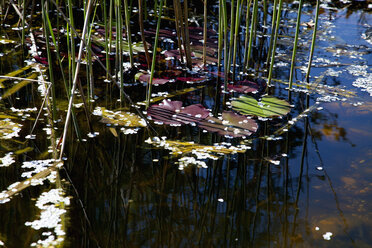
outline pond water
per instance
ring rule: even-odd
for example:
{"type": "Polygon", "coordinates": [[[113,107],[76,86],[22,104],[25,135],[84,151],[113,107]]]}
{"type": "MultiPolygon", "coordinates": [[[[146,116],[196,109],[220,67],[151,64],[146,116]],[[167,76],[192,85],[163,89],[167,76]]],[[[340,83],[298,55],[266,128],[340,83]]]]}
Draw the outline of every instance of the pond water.
{"type": "MultiPolygon", "coordinates": [[[[42,83],[18,81],[24,86],[12,92],[14,80],[1,81],[0,124],[0,247],[58,246],[71,247],[370,247],[372,243],[372,100],[372,6],[366,1],[342,1],[336,4],[325,0],[320,9],[318,33],[310,81],[315,86],[308,94],[304,83],[312,34],[311,28],[302,25],[295,69],[295,89],[291,94],[291,109],[288,115],[278,118],[252,118],[258,122],[258,130],[249,137],[234,137],[234,131],[226,136],[219,134],[225,126],[210,129],[192,123],[200,117],[186,123],[170,121],[179,110],[160,109],[147,111],[152,117],[148,124],[138,117],[124,117],[127,111],[138,114],[129,104],[120,102],[119,87],[105,81],[105,72],[94,66],[94,89],[86,89],[86,74],[82,72],[83,91],[92,92],[88,107],[91,125],[88,124],[81,97],[75,98],[76,121],[82,136],[80,141],[71,127],[68,134],[62,164],[51,160],[58,153],[52,143],[60,145],[68,102],[65,97],[62,86],[57,86],[55,94],[58,109],[54,123],[50,118],[53,112],[44,108],[34,129],[34,124],[44,100],[45,90],[42,83]],[[173,125],[160,124],[156,121],[169,122],[173,125]],[[111,113],[120,109],[121,116],[111,113]],[[133,127],[127,122],[138,123],[133,127]]],[[[153,87],[153,95],[160,96],[175,91],[170,100],[181,101],[183,106],[200,104],[214,113],[220,113],[231,105],[223,106],[223,95],[217,86],[218,77],[215,66],[211,65],[207,70],[181,71],[176,81],[153,87]]],[[[0,28],[0,76],[25,68],[14,76],[40,80],[40,73],[48,74],[41,55],[35,59],[29,56],[32,40],[26,33],[26,47],[21,46],[21,31],[14,28],[18,19],[12,11],[0,28]]],[[[288,99],[288,82],[298,3],[284,3],[281,31],[276,53],[273,81],[268,93],[282,99],[288,99]]],[[[259,27],[253,52],[254,66],[249,79],[261,85],[267,75],[263,70],[270,39],[270,28],[259,27]]],[[[137,81],[128,83],[124,89],[134,102],[144,101],[147,87],[137,81]]],[[[164,51],[175,49],[175,35],[167,35],[167,29],[175,29],[164,20],[159,47],[164,51]]],[[[170,69],[167,75],[173,75],[180,64],[175,58],[166,59],[159,57],[159,67],[170,69]]],[[[315,6],[305,1],[301,23],[308,23],[314,18],[315,6]]],[[[197,5],[189,11],[196,21],[192,26],[199,35],[196,23],[203,23],[197,5]]],[[[217,28],[216,16],[209,14],[209,28],[217,28]]],[[[153,22],[149,24],[147,40],[153,42],[153,22]]],[[[242,94],[234,92],[226,95],[229,101],[242,94]]],[[[239,35],[243,53],[245,31],[239,35]]],[[[210,39],[217,42],[217,34],[211,33],[210,39]]],[[[218,2],[209,11],[217,13],[218,2]]],[[[57,72],[54,79],[61,85],[60,76],[57,72]]],[[[58,66],[55,62],[52,67],[58,72],[58,66]]],[[[43,44],[41,38],[36,34],[39,44],[43,44]]],[[[84,65],[83,71],[92,70],[84,65]]]]}

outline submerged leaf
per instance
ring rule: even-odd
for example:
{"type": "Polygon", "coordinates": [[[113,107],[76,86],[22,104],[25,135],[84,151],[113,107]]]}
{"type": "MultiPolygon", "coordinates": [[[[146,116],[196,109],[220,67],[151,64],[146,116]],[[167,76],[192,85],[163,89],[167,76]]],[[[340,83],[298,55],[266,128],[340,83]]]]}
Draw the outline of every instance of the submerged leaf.
{"type": "Polygon", "coordinates": [[[261,101],[259,102],[251,96],[241,96],[241,97],[231,102],[233,109],[242,114],[246,115],[250,115],[264,117],[277,117],[285,115],[290,111],[290,104],[284,100],[279,99],[272,96],[266,96],[262,97],[261,101]]]}
{"type": "MultiPolygon", "coordinates": [[[[24,67],[14,71],[3,76],[9,77],[13,77],[16,76],[30,68],[31,68],[32,65],[28,65],[24,67]]],[[[0,81],[0,88],[5,88],[5,86],[1,83],[9,79],[5,78],[1,78],[0,81]]]]}
{"type": "MultiPolygon", "coordinates": [[[[27,85],[31,83],[32,82],[28,80],[24,80],[16,84],[5,92],[4,93],[0,98],[0,99],[4,99],[7,98],[13,94],[17,92],[22,88],[27,85]]],[[[27,79],[33,79],[37,77],[37,75],[38,74],[34,73],[27,77],[27,79]]]]}
{"type": "Polygon", "coordinates": [[[209,131],[213,132],[217,132],[218,134],[233,137],[245,137],[250,135],[257,131],[258,125],[255,120],[249,118],[235,113],[231,111],[226,111],[222,113],[222,118],[220,119],[213,117],[209,117],[198,124],[200,127],[209,131]]]}
{"type": "Polygon", "coordinates": [[[110,110],[108,110],[102,107],[96,107],[93,113],[95,115],[102,116],[102,118],[100,122],[117,126],[132,127],[146,127],[147,125],[145,121],[145,120],[133,113],[120,111],[114,112],[110,110]]]}
{"type": "Polygon", "coordinates": [[[196,104],[192,105],[182,108],[182,102],[178,101],[164,100],[163,102],[157,105],[151,105],[147,112],[155,122],[163,124],[174,125],[179,125],[193,123],[197,123],[208,117],[210,112],[200,104],[196,104]]]}

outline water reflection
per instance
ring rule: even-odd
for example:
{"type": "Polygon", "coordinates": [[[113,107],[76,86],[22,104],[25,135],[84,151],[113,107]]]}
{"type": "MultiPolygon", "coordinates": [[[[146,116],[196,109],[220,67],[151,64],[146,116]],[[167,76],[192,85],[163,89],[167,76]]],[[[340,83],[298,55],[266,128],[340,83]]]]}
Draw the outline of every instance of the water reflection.
{"type": "MultiPolygon", "coordinates": [[[[370,228],[371,172],[372,151],[370,140],[371,134],[370,101],[362,91],[358,98],[350,100],[358,107],[353,107],[350,102],[322,104],[324,110],[314,111],[273,140],[263,139],[264,135],[272,134],[286,122],[295,118],[318,100],[316,92],[309,100],[305,93],[294,92],[292,96],[293,109],[290,116],[268,122],[260,121],[260,129],[250,142],[251,149],[246,152],[221,156],[218,160],[203,160],[208,167],[203,169],[192,165],[179,171],[179,158],[171,155],[169,151],[144,142],[152,135],[144,127],[135,135],[125,135],[117,129],[108,127],[94,119],[92,129],[98,132],[98,136],[75,141],[71,132],[66,153],[68,160],[61,171],[62,185],[72,197],[72,204],[68,209],[67,239],[65,247],[277,247],[367,247],[371,242],[370,228]]],[[[319,84],[318,92],[325,89],[321,85],[344,86],[348,89],[352,88],[352,81],[361,76],[368,80],[368,59],[372,50],[367,46],[346,45],[351,38],[340,31],[340,37],[332,37],[333,28],[342,29],[342,24],[347,21],[368,24],[367,12],[353,11],[354,2],[347,7],[347,18],[341,17],[340,11],[324,9],[319,42],[320,47],[314,69],[314,81],[319,84]],[[350,72],[349,68],[364,67],[363,72],[350,72]],[[326,72],[330,66],[333,71],[326,72]],[[334,21],[334,26],[327,19],[334,21]]],[[[23,191],[8,204],[1,205],[0,242],[4,241],[7,247],[24,247],[47,235],[23,225],[33,220],[41,212],[34,206],[36,198],[57,185],[47,183],[41,188],[29,188],[23,191]]],[[[42,139],[25,141],[21,138],[10,141],[0,140],[2,158],[11,151],[23,151],[15,157],[16,163],[0,170],[1,175],[0,186],[1,191],[20,179],[22,162],[52,157],[47,151],[58,142],[42,139]],[[31,146],[33,151],[24,151],[31,146]]],[[[176,127],[157,126],[156,130],[160,136],[167,136],[168,140],[192,141],[205,145],[224,142],[240,145],[241,140],[232,140],[214,133],[205,132],[194,126],[176,127]]],[[[222,99],[218,98],[219,87],[215,87],[213,79],[197,90],[177,98],[187,105],[199,103],[220,113],[222,99]]],[[[9,114],[9,107],[27,108],[42,105],[34,85],[29,85],[0,105],[2,113],[9,114]]],[[[0,48],[0,75],[24,66],[21,48],[5,45],[0,48]]],[[[292,51],[290,39],[281,39],[279,43],[279,58],[282,64],[277,63],[276,75],[279,80],[288,78],[288,69],[280,65],[288,65],[288,51],[292,51]]],[[[268,38],[263,35],[258,37],[253,55],[259,75],[265,61],[268,38]]],[[[117,107],[110,87],[97,82],[96,95],[100,98],[97,102],[113,109],[117,107]]],[[[299,55],[307,57],[311,32],[304,30],[299,55]]],[[[58,123],[51,124],[48,117],[37,126],[36,137],[46,137],[42,128],[58,127],[58,123]]],[[[277,83],[269,92],[284,98],[288,97],[286,85],[277,83]]],[[[80,130],[91,131],[81,110],[76,109],[80,130]]],[[[32,119],[18,120],[24,124],[20,137],[28,135],[33,125],[32,119]]],[[[282,31],[283,36],[293,36],[293,23],[285,21],[282,31]]],[[[135,99],[143,97],[143,92],[134,87],[127,90],[135,99]]],[[[297,80],[302,80],[301,68],[306,64],[299,60],[296,75],[297,80]]],[[[168,87],[159,87],[159,91],[177,90],[184,85],[172,85],[168,87]]],[[[294,11],[287,7],[283,14],[289,21],[294,15],[294,11]]],[[[66,100],[58,99],[58,108],[65,109],[66,100]]],[[[329,88],[327,93],[340,88],[329,88]]],[[[309,4],[305,11],[313,10],[309,4]]],[[[262,29],[260,34],[265,34],[268,30],[262,29]]],[[[1,28],[1,33],[9,32],[1,28]]]]}

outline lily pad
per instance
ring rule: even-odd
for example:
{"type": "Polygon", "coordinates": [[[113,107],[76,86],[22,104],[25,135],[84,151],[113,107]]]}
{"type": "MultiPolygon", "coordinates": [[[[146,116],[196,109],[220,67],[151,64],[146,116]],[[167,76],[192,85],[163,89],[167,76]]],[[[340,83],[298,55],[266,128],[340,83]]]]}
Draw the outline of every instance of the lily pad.
{"type": "Polygon", "coordinates": [[[199,123],[199,127],[207,130],[211,132],[216,132],[221,135],[233,137],[245,137],[249,136],[257,131],[258,125],[255,120],[248,117],[237,114],[231,111],[226,111],[222,113],[222,118],[209,117],[199,123]]]}
{"type": "Polygon", "coordinates": [[[163,102],[157,105],[151,105],[147,112],[150,117],[157,123],[172,125],[180,125],[193,123],[197,123],[208,117],[210,112],[200,104],[196,104],[185,107],[182,107],[182,102],[178,101],[164,100],[163,102]]]}
{"type": "MultiPolygon", "coordinates": [[[[162,85],[169,82],[170,81],[169,79],[159,78],[153,78],[152,83],[154,85],[162,85]]],[[[150,74],[143,74],[139,76],[139,80],[143,82],[147,82],[147,84],[150,80],[150,74]]]]}
{"type": "Polygon", "coordinates": [[[241,96],[241,97],[231,102],[232,108],[236,111],[242,114],[246,115],[250,115],[264,117],[268,118],[269,117],[277,117],[285,115],[290,111],[290,104],[284,100],[279,99],[272,96],[265,96],[261,98],[261,101],[258,101],[254,98],[250,96],[241,96]]]}
{"type": "Polygon", "coordinates": [[[265,89],[266,87],[266,82],[261,84],[256,82],[254,82],[247,80],[243,80],[245,81],[240,81],[233,84],[229,84],[228,86],[228,90],[231,92],[246,93],[257,93],[265,89]]]}

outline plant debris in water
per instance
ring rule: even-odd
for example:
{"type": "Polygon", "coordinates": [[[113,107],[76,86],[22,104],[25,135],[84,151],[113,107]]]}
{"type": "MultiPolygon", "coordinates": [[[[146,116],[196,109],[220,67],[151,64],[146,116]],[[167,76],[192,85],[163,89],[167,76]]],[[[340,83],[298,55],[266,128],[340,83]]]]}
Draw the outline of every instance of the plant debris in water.
{"type": "Polygon", "coordinates": [[[244,145],[233,146],[231,143],[226,143],[214,144],[214,146],[197,144],[193,142],[189,142],[172,140],[167,140],[166,137],[153,137],[155,138],[150,138],[145,142],[159,148],[165,149],[170,151],[172,156],[178,157],[178,161],[179,169],[182,170],[189,165],[196,165],[204,168],[208,168],[207,167],[205,160],[209,159],[216,160],[221,156],[238,153],[243,153],[251,147],[244,145]]]}

